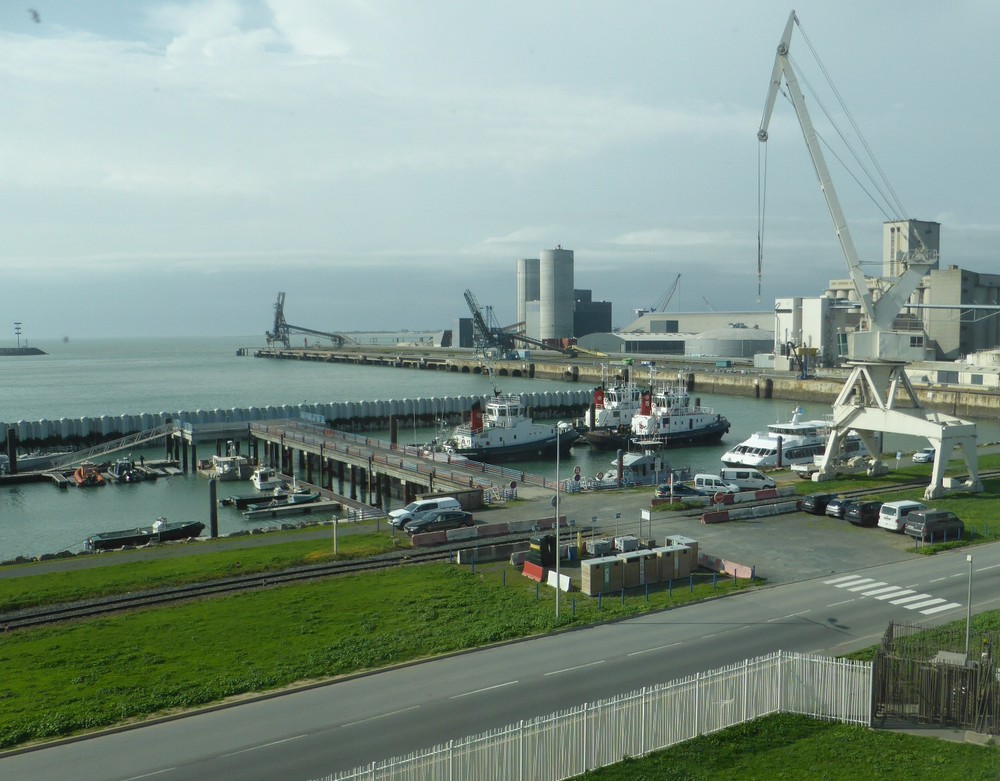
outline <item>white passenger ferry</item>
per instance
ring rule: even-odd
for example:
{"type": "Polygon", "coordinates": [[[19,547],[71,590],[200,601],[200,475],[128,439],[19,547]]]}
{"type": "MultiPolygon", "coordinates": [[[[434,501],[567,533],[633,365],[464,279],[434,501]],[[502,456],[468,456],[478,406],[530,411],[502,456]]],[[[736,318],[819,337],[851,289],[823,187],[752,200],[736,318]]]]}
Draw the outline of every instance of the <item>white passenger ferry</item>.
{"type": "MultiPolygon", "coordinates": [[[[812,464],[816,456],[821,456],[825,452],[831,424],[823,420],[800,420],[801,408],[795,408],[790,422],[769,424],[765,432],[757,432],[722,456],[722,463],[728,467],[777,467],[779,443],[782,452],[781,465],[812,464]]],[[[860,436],[852,432],[844,440],[841,451],[842,455],[848,457],[865,452],[860,436]]]]}

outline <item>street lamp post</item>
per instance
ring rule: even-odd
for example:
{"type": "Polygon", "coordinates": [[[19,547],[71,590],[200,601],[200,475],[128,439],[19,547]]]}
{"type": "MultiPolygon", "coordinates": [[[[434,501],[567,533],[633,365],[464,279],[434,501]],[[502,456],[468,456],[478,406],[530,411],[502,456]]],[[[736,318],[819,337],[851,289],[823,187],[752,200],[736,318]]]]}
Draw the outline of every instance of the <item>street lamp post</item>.
{"type": "Polygon", "coordinates": [[[560,431],[557,423],[556,428],[556,482],[555,505],[555,515],[556,561],[555,565],[556,573],[556,601],[555,614],[558,621],[560,616],[560,557],[560,509],[559,505],[560,491],[560,431]]]}
{"type": "Polygon", "coordinates": [[[973,558],[972,554],[967,554],[966,559],[969,564],[968,586],[967,605],[967,618],[965,644],[965,653],[968,660],[970,650],[971,624],[972,606],[972,586],[973,558]]]}

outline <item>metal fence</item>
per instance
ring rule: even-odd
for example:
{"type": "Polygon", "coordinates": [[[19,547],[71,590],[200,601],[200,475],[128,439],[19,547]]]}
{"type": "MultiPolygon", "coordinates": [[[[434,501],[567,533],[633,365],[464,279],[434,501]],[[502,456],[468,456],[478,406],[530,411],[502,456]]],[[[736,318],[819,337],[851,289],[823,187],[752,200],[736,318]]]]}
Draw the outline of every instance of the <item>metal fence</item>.
{"type": "Polygon", "coordinates": [[[867,663],[779,651],[719,669],[514,724],[507,727],[324,777],[323,781],[454,781],[458,779],[501,778],[511,781],[556,781],[658,750],[759,717],[781,712],[802,714],[816,718],[868,726],[871,722],[872,665],[867,663]]]}

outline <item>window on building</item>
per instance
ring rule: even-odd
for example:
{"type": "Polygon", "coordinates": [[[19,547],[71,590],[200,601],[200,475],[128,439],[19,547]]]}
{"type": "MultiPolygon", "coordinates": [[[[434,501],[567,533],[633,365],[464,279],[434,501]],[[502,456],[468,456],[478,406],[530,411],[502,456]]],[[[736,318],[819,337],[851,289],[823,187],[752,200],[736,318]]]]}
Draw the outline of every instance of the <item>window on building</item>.
{"type": "Polygon", "coordinates": [[[922,335],[915,336],[910,336],[910,348],[922,348],[924,344],[924,340],[922,335]]]}
{"type": "Polygon", "coordinates": [[[974,374],[970,376],[970,385],[984,385],[983,379],[983,375],[979,374],[974,374]]]}

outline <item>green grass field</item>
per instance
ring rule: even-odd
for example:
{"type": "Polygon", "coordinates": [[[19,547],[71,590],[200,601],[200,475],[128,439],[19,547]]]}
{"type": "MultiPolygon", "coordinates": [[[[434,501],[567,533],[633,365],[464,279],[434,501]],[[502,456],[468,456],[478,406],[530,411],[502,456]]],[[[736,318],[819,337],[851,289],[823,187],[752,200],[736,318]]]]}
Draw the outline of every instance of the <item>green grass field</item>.
{"type": "Polygon", "coordinates": [[[795,715],[782,714],[756,720],[710,735],[697,738],[643,758],[629,760],[577,777],[589,781],[717,781],[722,778],[742,781],[871,781],[889,779],[912,781],[995,781],[1000,775],[1000,748],[948,742],[911,735],[818,721],[795,715]]]}
{"type": "Polygon", "coordinates": [[[727,580],[695,586],[651,591],[648,601],[644,593],[602,599],[564,595],[560,621],[555,620],[553,589],[541,588],[509,566],[477,567],[476,572],[450,564],[393,568],[376,574],[349,576],[154,609],[56,627],[0,634],[0,747],[149,716],[155,713],[207,704],[237,695],[280,688],[298,682],[346,674],[569,627],[603,622],[723,594],[748,585],[727,580]]]}

